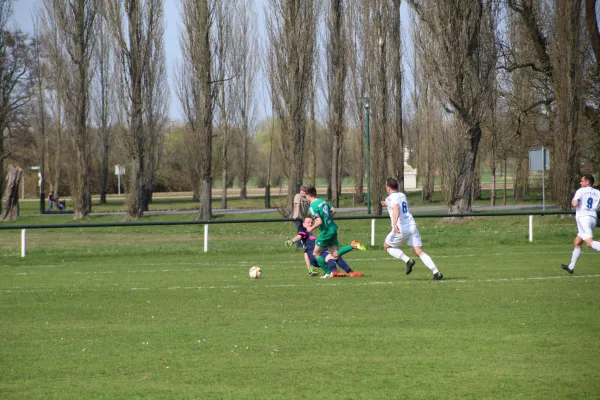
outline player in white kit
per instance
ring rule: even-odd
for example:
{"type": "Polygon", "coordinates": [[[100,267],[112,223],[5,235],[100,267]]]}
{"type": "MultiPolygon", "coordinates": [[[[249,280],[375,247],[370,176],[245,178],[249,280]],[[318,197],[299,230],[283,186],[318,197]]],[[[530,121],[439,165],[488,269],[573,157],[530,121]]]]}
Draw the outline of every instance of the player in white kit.
{"type": "Polygon", "coordinates": [[[571,262],[567,265],[563,264],[560,266],[570,274],[574,272],[575,265],[581,253],[581,246],[583,242],[590,248],[600,251],[600,241],[593,241],[593,229],[595,228],[597,220],[597,212],[600,207],[600,191],[591,187],[594,183],[594,179],[592,175],[587,174],[582,176],[580,182],[581,188],[577,190],[572,200],[571,205],[576,208],[576,219],[578,231],[577,235],[574,240],[574,249],[572,253],[571,262]]]}
{"type": "Polygon", "coordinates": [[[384,243],[384,250],[392,256],[396,258],[400,259],[406,263],[406,275],[411,274],[415,261],[407,256],[400,248],[401,244],[406,241],[414,253],[433,273],[433,280],[443,280],[443,275],[438,270],[432,259],[422,249],[422,240],[418,228],[414,219],[408,208],[408,204],[406,195],[398,191],[398,183],[396,179],[388,178],[386,182],[386,189],[388,196],[385,201],[381,201],[381,205],[387,207],[391,220],[392,230],[387,236],[384,243]]]}

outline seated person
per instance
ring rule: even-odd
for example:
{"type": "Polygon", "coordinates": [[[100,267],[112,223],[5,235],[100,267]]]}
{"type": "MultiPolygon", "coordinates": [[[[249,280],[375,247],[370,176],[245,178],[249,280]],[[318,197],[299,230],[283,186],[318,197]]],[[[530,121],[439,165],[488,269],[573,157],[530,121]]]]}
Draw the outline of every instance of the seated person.
{"type": "Polygon", "coordinates": [[[60,200],[57,198],[55,202],[56,202],[56,205],[59,211],[63,211],[66,207],[66,201],[64,200],[60,200]]]}

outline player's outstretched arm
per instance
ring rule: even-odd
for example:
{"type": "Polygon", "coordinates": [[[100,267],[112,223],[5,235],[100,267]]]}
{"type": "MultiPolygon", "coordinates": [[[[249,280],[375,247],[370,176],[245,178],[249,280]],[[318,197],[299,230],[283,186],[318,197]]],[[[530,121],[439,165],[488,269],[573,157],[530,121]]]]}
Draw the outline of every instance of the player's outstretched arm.
{"type": "Polygon", "coordinates": [[[295,243],[301,239],[301,236],[299,235],[297,235],[291,239],[285,241],[285,245],[287,248],[291,248],[294,244],[295,243]]]}

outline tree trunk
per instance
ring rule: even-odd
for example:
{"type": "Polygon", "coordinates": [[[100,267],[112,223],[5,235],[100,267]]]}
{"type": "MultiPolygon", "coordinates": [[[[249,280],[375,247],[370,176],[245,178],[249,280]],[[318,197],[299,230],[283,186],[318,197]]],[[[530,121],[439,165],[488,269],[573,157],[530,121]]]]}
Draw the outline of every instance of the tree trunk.
{"type": "Polygon", "coordinates": [[[221,202],[221,209],[227,209],[227,182],[228,178],[227,155],[227,145],[224,145],[222,151],[222,163],[223,161],[222,174],[221,179],[222,179],[221,202]]]}
{"type": "Polygon", "coordinates": [[[202,100],[201,107],[201,131],[199,136],[200,142],[200,174],[199,197],[199,213],[198,218],[201,220],[210,220],[212,217],[212,151],[213,121],[213,97],[211,83],[212,78],[211,67],[211,56],[209,10],[209,6],[207,2],[203,0],[201,5],[203,18],[201,30],[201,52],[204,56],[200,63],[201,70],[199,75],[203,78],[200,83],[202,100]]]}
{"type": "MultiPolygon", "coordinates": [[[[394,131],[396,140],[398,144],[396,151],[404,152],[403,121],[403,98],[401,45],[402,47],[401,36],[401,9],[401,0],[393,0],[393,12],[391,28],[392,72],[395,90],[394,99],[395,110],[394,114],[394,131]]],[[[392,157],[395,167],[393,175],[398,180],[400,192],[404,192],[404,161],[403,157],[395,157],[392,151],[392,157]]]]}
{"type": "Polygon", "coordinates": [[[555,67],[554,89],[556,94],[556,117],[553,147],[552,194],[554,199],[564,211],[569,209],[572,196],[578,185],[577,156],[579,152],[577,139],[580,128],[580,117],[583,111],[582,68],[583,61],[581,53],[581,21],[580,16],[581,0],[572,0],[568,2],[559,2],[557,12],[564,16],[557,28],[557,61],[555,67]]]}
{"type": "MultiPolygon", "coordinates": [[[[2,202],[3,199],[4,191],[7,186],[4,181],[4,179],[0,179],[0,213],[2,210],[1,208],[3,203],[2,202]]],[[[4,176],[5,170],[5,160],[2,158],[0,158],[0,177],[4,176]]],[[[0,154],[4,154],[4,139],[0,137],[0,154]]],[[[1,128],[1,123],[0,125],[0,130],[1,128]]]]}
{"type": "Polygon", "coordinates": [[[100,204],[107,204],[108,180],[110,168],[109,163],[109,147],[106,142],[103,144],[103,148],[102,161],[100,175],[100,191],[101,189],[100,198],[100,204]]]}
{"type": "Polygon", "coordinates": [[[474,178],[472,192],[473,193],[472,198],[474,200],[481,200],[482,191],[481,184],[481,179],[480,166],[479,157],[477,157],[476,166],[474,172],[474,178]]]}
{"type": "Polygon", "coordinates": [[[460,167],[458,176],[452,188],[449,206],[449,213],[453,214],[460,213],[467,213],[472,211],[471,202],[471,191],[474,180],[474,176],[476,161],[476,157],[482,134],[481,129],[479,125],[475,125],[467,130],[467,135],[470,139],[470,146],[465,153],[465,157],[460,160],[460,167]]]}
{"type": "Polygon", "coordinates": [[[60,183],[62,172],[62,154],[63,140],[62,133],[63,127],[62,122],[62,101],[63,103],[62,91],[59,86],[57,89],[57,116],[56,120],[57,128],[56,126],[57,132],[54,162],[55,162],[55,173],[53,177],[53,184],[54,194],[56,198],[60,198],[60,193],[61,187],[60,183]]]}
{"type": "Polygon", "coordinates": [[[344,132],[345,96],[346,64],[345,60],[346,54],[346,48],[344,36],[344,13],[342,0],[331,0],[330,43],[331,47],[330,64],[330,73],[332,74],[330,91],[331,117],[330,126],[333,142],[332,150],[331,171],[332,206],[338,207],[341,193],[341,162],[342,144],[344,132]]]}
{"type": "Polygon", "coordinates": [[[528,189],[528,180],[529,172],[528,159],[524,158],[517,158],[515,162],[516,164],[516,168],[515,177],[513,181],[513,199],[516,201],[521,201],[525,199],[525,195],[528,189]]]}
{"type": "Polygon", "coordinates": [[[305,123],[305,119],[303,110],[297,109],[295,113],[293,113],[293,128],[293,149],[292,164],[290,170],[290,175],[288,185],[287,206],[287,215],[291,217],[293,210],[293,198],[299,189],[302,176],[303,155],[304,149],[304,138],[305,134],[304,129],[305,123]]]}
{"type": "Polygon", "coordinates": [[[504,159],[503,162],[503,180],[504,184],[503,197],[503,205],[506,206],[507,204],[507,159],[504,159]]]}
{"type": "Polygon", "coordinates": [[[431,164],[430,159],[429,149],[425,149],[425,155],[426,159],[422,165],[425,170],[423,175],[422,192],[422,201],[425,203],[431,203],[432,201],[434,178],[433,169],[431,164]]]}
{"type": "Polygon", "coordinates": [[[145,155],[144,148],[143,101],[143,93],[142,84],[145,65],[142,56],[143,48],[143,34],[140,22],[142,15],[141,6],[138,1],[129,0],[128,18],[129,24],[129,40],[130,44],[129,59],[130,66],[129,77],[131,82],[130,95],[131,106],[130,111],[130,139],[128,145],[131,159],[128,174],[127,213],[130,218],[136,219],[143,216],[144,192],[144,159],[145,155]]]}
{"type": "Polygon", "coordinates": [[[492,207],[496,205],[496,201],[495,203],[496,197],[496,158],[494,153],[492,153],[491,172],[491,180],[492,185],[490,193],[490,204],[492,207]]]}
{"type": "Polygon", "coordinates": [[[89,131],[87,125],[89,96],[88,91],[90,45],[85,39],[93,26],[86,25],[86,19],[90,18],[84,0],[77,0],[74,7],[75,27],[74,37],[75,55],[74,63],[76,68],[76,103],[72,105],[76,108],[75,142],[76,154],[75,183],[72,194],[75,219],[83,219],[88,217],[91,211],[91,159],[89,131]]]}
{"type": "Polygon", "coordinates": [[[19,215],[19,199],[18,194],[19,184],[21,180],[22,170],[20,167],[15,167],[9,164],[8,169],[6,189],[4,204],[4,209],[2,213],[1,221],[15,221],[19,215]]]}
{"type": "MultiPolygon", "coordinates": [[[[242,171],[240,179],[241,188],[240,191],[240,199],[244,201],[247,197],[247,191],[248,169],[248,157],[249,141],[248,134],[249,136],[247,117],[244,110],[242,120],[243,118],[242,132],[243,138],[242,171]]],[[[244,89],[245,91],[245,84],[244,89]]]]}
{"type": "Polygon", "coordinates": [[[270,196],[271,171],[272,165],[273,143],[274,137],[273,139],[274,133],[273,134],[275,120],[274,117],[271,121],[270,132],[268,164],[267,165],[267,173],[265,189],[265,209],[271,209],[270,196]]]}
{"type": "Polygon", "coordinates": [[[384,182],[389,172],[389,168],[387,155],[389,147],[387,142],[388,126],[388,109],[389,105],[388,98],[387,55],[386,47],[387,27],[387,6],[383,4],[379,4],[376,13],[376,31],[379,37],[378,47],[377,86],[377,91],[376,96],[371,96],[377,98],[377,103],[376,124],[377,128],[372,136],[372,148],[377,151],[371,151],[372,160],[371,177],[371,203],[373,207],[373,213],[376,215],[382,215],[382,207],[380,202],[384,196],[385,190],[384,182]]]}
{"type": "Polygon", "coordinates": [[[310,107],[310,133],[309,137],[311,149],[314,149],[310,152],[309,165],[309,183],[314,186],[316,186],[316,172],[317,168],[316,164],[317,154],[316,156],[317,131],[316,121],[315,104],[315,98],[314,94],[315,90],[315,84],[311,80],[311,85],[309,89],[310,107]]]}
{"type": "Polygon", "coordinates": [[[137,219],[143,216],[143,206],[144,200],[143,183],[143,160],[140,160],[137,155],[131,159],[127,168],[127,184],[126,188],[127,196],[126,194],[127,212],[129,218],[137,219]]]}

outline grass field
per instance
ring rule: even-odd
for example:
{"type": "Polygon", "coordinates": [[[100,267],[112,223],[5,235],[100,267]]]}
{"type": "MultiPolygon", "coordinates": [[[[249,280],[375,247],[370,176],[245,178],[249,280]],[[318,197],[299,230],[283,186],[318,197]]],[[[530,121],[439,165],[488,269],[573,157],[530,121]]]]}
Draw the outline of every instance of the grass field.
{"type": "MultiPolygon", "coordinates": [[[[419,260],[411,276],[405,276],[403,264],[384,253],[380,246],[345,256],[351,266],[367,275],[363,278],[318,279],[307,276],[300,250],[286,250],[282,242],[295,233],[292,223],[257,223],[210,225],[208,254],[203,252],[203,225],[28,230],[28,256],[20,258],[20,231],[0,231],[0,396],[4,399],[600,399],[600,253],[584,249],[574,275],[567,275],[559,266],[570,259],[575,228],[573,217],[535,217],[534,243],[527,242],[527,217],[471,218],[457,223],[439,219],[418,219],[426,250],[446,277],[442,282],[432,282],[429,272],[419,260]],[[251,280],[247,274],[250,265],[262,265],[263,279],[251,280]]],[[[339,222],[342,243],[355,239],[369,243],[370,220],[348,220],[339,222]]],[[[388,231],[388,221],[377,220],[377,245],[388,231]]],[[[145,216],[145,220],[184,220],[192,216],[145,216]]],[[[39,221],[69,222],[71,216],[44,216],[39,221]]],[[[93,222],[120,221],[122,216],[95,217],[93,222]]],[[[24,217],[18,223],[34,223],[34,217],[24,217]]],[[[218,219],[249,218],[245,216],[226,216],[218,219]]]]}

